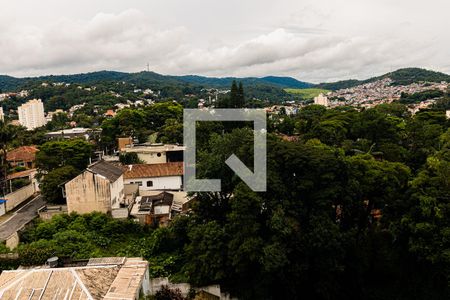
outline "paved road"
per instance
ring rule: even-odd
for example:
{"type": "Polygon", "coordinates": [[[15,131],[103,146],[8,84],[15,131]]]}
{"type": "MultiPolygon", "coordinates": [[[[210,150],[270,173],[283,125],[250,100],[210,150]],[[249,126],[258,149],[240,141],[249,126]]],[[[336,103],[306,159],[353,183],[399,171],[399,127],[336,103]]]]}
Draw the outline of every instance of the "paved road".
{"type": "Polygon", "coordinates": [[[0,225],[0,240],[2,241],[7,239],[11,235],[32,220],[37,216],[37,210],[42,207],[45,203],[42,196],[37,196],[24,206],[15,212],[11,218],[1,224],[0,225]]]}

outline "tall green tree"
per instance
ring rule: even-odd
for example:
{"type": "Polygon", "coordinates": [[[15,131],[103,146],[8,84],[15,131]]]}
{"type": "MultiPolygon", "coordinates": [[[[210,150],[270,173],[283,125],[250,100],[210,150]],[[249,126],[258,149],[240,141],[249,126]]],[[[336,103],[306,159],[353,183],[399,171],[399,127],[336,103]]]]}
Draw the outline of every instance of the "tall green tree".
{"type": "Polygon", "coordinates": [[[7,188],[7,184],[6,180],[8,172],[9,167],[6,159],[9,146],[17,135],[17,127],[10,125],[8,125],[4,122],[0,120],[0,191],[2,194],[6,194],[7,188]]]}
{"type": "Polygon", "coordinates": [[[36,156],[36,164],[41,173],[47,173],[55,169],[65,166],[71,166],[80,171],[84,169],[90,162],[92,156],[93,146],[88,142],[82,139],[72,139],[74,140],[56,141],[50,141],[45,143],[39,147],[39,151],[36,156]]]}
{"type": "Polygon", "coordinates": [[[47,173],[43,178],[40,185],[42,195],[44,196],[45,200],[51,203],[59,204],[63,204],[65,202],[63,196],[63,184],[77,176],[81,172],[74,167],[70,165],[66,165],[52,170],[47,173]]]}
{"type": "Polygon", "coordinates": [[[245,99],[244,88],[242,82],[239,82],[238,90],[237,95],[237,108],[241,108],[245,107],[245,99]]]}

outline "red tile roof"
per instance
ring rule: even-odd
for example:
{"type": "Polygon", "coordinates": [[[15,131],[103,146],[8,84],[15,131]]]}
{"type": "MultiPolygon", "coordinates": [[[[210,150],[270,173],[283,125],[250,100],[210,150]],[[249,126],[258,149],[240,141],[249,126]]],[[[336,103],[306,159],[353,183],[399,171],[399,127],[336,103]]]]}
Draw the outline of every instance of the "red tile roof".
{"type": "Polygon", "coordinates": [[[36,146],[24,146],[17,148],[7,152],[7,161],[13,162],[20,161],[34,161],[36,156],[36,152],[40,151],[39,150],[36,146]]]}
{"type": "Polygon", "coordinates": [[[150,164],[139,164],[124,166],[124,179],[144,178],[153,177],[178,176],[183,175],[183,162],[168,162],[170,163],[150,164]]]}
{"type": "Polygon", "coordinates": [[[114,117],[116,114],[113,110],[109,109],[105,114],[105,116],[110,116],[114,117]]]}

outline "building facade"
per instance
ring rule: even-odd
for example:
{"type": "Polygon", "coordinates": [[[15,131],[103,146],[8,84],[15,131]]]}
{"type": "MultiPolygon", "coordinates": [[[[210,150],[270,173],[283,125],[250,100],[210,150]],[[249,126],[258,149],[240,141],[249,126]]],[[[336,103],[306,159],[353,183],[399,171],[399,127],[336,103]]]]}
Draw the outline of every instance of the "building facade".
{"type": "MultiPolygon", "coordinates": [[[[126,153],[136,153],[139,159],[147,164],[158,164],[172,162],[178,162],[183,161],[183,153],[186,147],[177,145],[163,145],[158,144],[154,145],[129,145],[121,148],[121,152],[126,153]]],[[[120,144],[119,147],[123,147],[120,144]]]]}
{"type": "Polygon", "coordinates": [[[125,166],[124,173],[124,180],[125,184],[136,184],[139,186],[139,190],[144,191],[158,190],[160,191],[165,190],[178,191],[183,189],[183,162],[168,162],[170,163],[150,164],[138,164],[125,166]]]}
{"type": "Polygon", "coordinates": [[[123,171],[117,167],[104,161],[99,161],[89,166],[84,172],[65,184],[65,192],[67,203],[68,213],[75,212],[82,214],[96,211],[104,213],[111,213],[114,208],[119,208],[123,202],[124,196],[124,188],[123,171]]]}
{"type": "Polygon", "coordinates": [[[33,99],[22,105],[18,107],[18,111],[19,119],[20,124],[30,130],[46,125],[46,120],[45,116],[43,102],[39,99],[33,99]]]}
{"type": "Polygon", "coordinates": [[[318,96],[314,98],[314,104],[318,105],[322,105],[326,107],[328,107],[329,104],[328,99],[327,97],[322,94],[318,95],[318,96]]]}

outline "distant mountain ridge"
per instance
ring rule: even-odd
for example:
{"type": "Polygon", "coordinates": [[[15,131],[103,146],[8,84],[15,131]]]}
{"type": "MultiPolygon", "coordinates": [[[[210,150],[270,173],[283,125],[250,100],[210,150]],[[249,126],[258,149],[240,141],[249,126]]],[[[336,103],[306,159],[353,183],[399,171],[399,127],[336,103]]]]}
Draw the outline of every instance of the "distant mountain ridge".
{"type": "Polygon", "coordinates": [[[233,80],[239,81],[246,85],[269,85],[281,88],[307,88],[313,86],[313,84],[305,82],[300,81],[294,78],[290,77],[268,76],[259,78],[257,77],[246,77],[242,78],[236,77],[225,77],[221,78],[200,76],[196,75],[188,75],[184,76],[171,76],[180,80],[194,84],[207,85],[213,87],[219,87],[226,88],[231,86],[233,80]]]}
{"type": "Polygon", "coordinates": [[[21,86],[24,82],[25,81],[21,78],[17,78],[5,75],[0,75],[0,90],[7,90],[9,89],[14,90],[21,86]]]}
{"type": "Polygon", "coordinates": [[[124,81],[130,83],[137,83],[150,85],[155,84],[180,84],[182,85],[189,84],[213,88],[229,88],[233,80],[240,81],[247,86],[268,86],[278,88],[308,88],[314,84],[300,81],[291,77],[287,77],[269,76],[260,78],[254,77],[246,77],[242,78],[234,77],[226,77],[222,78],[193,75],[178,76],[164,75],[153,72],[149,72],[129,73],[113,71],[99,71],[95,72],[69,75],[52,75],[35,77],[17,78],[4,75],[0,77],[0,90],[16,90],[29,84],[46,81],[55,82],[61,82],[83,84],[94,84],[101,81],[119,82],[124,81]]]}
{"type": "Polygon", "coordinates": [[[426,81],[436,82],[445,81],[450,82],[450,75],[443,73],[417,68],[405,68],[379,76],[370,78],[366,80],[345,80],[336,82],[315,84],[301,81],[291,77],[274,76],[258,77],[246,77],[242,78],[234,77],[223,77],[223,78],[192,75],[176,76],[159,74],[154,72],[145,72],[131,73],[112,71],[101,71],[86,73],[67,75],[53,75],[34,77],[18,78],[5,75],[0,75],[0,90],[5,91],[12,91],[24,88],[30,85],[45,81],[54,82],[64,82],[78,84],[94,84],[98,82],[125,82],[150,86],[154,85],[161,86],[182,85],[180,86],[190,85],[201,86],[207,88],[226,88],[230,87],[233,80],[241,81],[246,87],[269,90],[289,88],[300,89],[314,87],[332,90],[347,88],[389,77],[394,80],[394,84],[409,84],[413,82],[426,81]]]}

